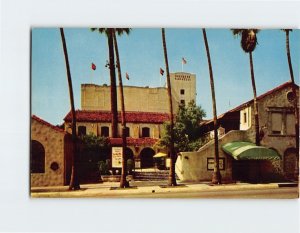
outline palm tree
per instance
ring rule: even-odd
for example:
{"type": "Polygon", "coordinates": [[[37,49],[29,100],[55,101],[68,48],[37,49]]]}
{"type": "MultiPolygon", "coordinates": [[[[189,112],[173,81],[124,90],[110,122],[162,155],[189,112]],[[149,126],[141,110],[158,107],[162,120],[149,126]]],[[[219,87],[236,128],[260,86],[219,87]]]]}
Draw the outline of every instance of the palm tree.
{"type": "Polygon", "coordinates": [[[108,66],[110,70],[110,88],[111,102],[112,122],[112,127],[111,125],[112,131],[112,138],[116,138],[118,134],[118,122],[117,101],[116,81],[115,66],[114,54],[113,39],[113,29],[111,28],[91,28],[92,32],[98,30],[100,34],[101,34],[105,33],[107,37],[108,41],[109,57],[109,62],[108,66]]]}
{"type": "MultiPolygon", "coordinates": [[[[122,147],[123,151],[122,162],[122,170],[120,183],[120,187],[123,188],[129,187],[129,183],[126,179],[127,171],[127,165],[126,148],[127,147],[126,142],[126,126],[125,111],[124,96],[122,78],[120,61],[119,56],[118,46],[116,34],[114,29],[113,34],[114,47],[116,56],[116,64],[118,71],[119,88],[120,92],[121,104],[121,114],[122,134],[122,147]]],[[[120,36],[123,32],[124,31],[117,31],[117,32],[120,36]]],[[[129,28],[127,33],[128,35],[129,33],[129,28]]]]}
{"type": "MultiPolygon", "coordinates": [[[[289,33],[292,32],[292,29],[281,29],[285,32],[286,36],[286,49],[288,64],[289,66],[290,76],[292,84],[292,90],[294,98],[293,101],[294,108],[295,124],[295,132],[296,148],[297,153],[298,151],[298,156],[297,161],[299,161],[299,121],[298,102],[297,94],[296,89],[292,64],[291,59],[290,48],[289,37],[289,33]]],[[[298,170],[297,173],[299,172],[298,170]]]]}
{"type": "Polygon", "coordinates": [[[71,106],[72,120],[72,140],[73,152],[71,168],[71,177],[69,186],[69,190],[79,190],[80,188],[78,173],[77,158],[78,155],[77,150],[77,146],[76,125],[76,114],[74,104],[74,100],[72,84],[72,80],[71,76],[67,50],[63,27],[62,29],[61,27],[60,30],[62,40],[63,48],[65,59],[67,74],[70,102],[71,106]]]}
{"type": "Polygon", "coordinates": [[[175,186],[177,185],[175,175],[175,165],[176,157],[174,145],[174,124],[173,113],[172,98],[171,87],[169,69],[167,51],[165,35],[165,30],[166,29],[162,28],[162,38],[164,54],[166,68],[167,82],[168,95],[169,103],[169,108],[170,114],[169,112],[170,118],[170,144],[169,148],[170,154],[170,169],[168,181],[168,185],[171,186],[175,186]]]}
{"type": "Polygon", "coordinates": [[[112,122],[112,137],[115,138],[118,136],[118,121],[117,100],[116,80],[115,67],[114,51],[113,38],[113,33],[114,29],[118,34],[118,35],[122,35],[124,33],[129,34],[130,30],[129,28],[91,28],[91,31],[96,31],[97,29],[100,34],[101,34],[105,33],[107,37],[108,41],[109,57],[109,61],[108,66],[110,70],[110,78],[111,102],[112,122]]]}
{"type": "Polygon", "coordinates": [[[221,175],[219,167],[219,157],[218,138],[218,134],[217,127],[218,129],[217,117],[216,102],[214,84],[213,72],[212,67],[210,55],[209,47],[206,34],[206,30],[202,29],[204,40],[207,56],[208,64],[209,68],[210,80],[211,91],[212,99],[213,110],[214,128],[214,143],[215,147],[214,150],[214,169],[213,173],[212,182],[214,184],[221,184],[221,175]]]}
{"type": "Polygon", "coordinates": [[[256,34],[260,31],[257,29],[232,29],[232,31],[233,35],[237,36],[241,36],[241,46],[244,52],[249,53],[251,77],[252,86],[254,98],[254,114],[255,134],[255,141],[256,145],[260,145],[259,128],[258,105],[257,100],[256,87],[254,73],[253,62],[252,53],[255,49],[257,44],[257,39],[256,34]]]}

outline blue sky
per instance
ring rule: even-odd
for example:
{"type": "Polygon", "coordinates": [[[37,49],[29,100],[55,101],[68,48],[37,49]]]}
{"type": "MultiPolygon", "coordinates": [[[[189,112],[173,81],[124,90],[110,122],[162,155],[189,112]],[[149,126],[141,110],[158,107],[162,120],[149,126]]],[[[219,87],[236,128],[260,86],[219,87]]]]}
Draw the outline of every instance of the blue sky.
{"type": "MultiPolygon", "coordinates": [[[[64,117],[70,109],[69,96],[64,57],[59,28],[33,28],[32,33],[32,55],[31,59],[32,89],[32,113],[53,124],[61,124],[64,117]]],[[[210,50],[215,82],[218,115],[223,113],[245,101],[250,100],[253,96],[250,77],[249,56],[243,52],[240,46],[240,38],[235,38],[229,29],[207,29],[207,34],[210,50]]],[[[161,34],[161,30],[152,28],[140,29],[133,28],[129,36],[125,35],[118,38],[123,78],[126,72],[130,75],[130,80],[124,79],[124,85],[143,86],[155,87],[160,85],[159,67],[164,68],[164,63],[161,34]]],[[[80,109],[80,87],[81,83],[109,84],[109,71],[105,66],[108,55],[107,38],[97,32],[92,32],[87,28],[65,28],[65,34],[70,64],[76,109],[80,109]],[[91,68],[92,62],[98,67],[94,72],[91,68]]],[[[212,118],[211,98],[207,60],[202,33],[200,29],[167,29],[166,34],[170,72],[181,71],[181,58],[184,57],[187,61],[183,71],[196,74],[197,103],[207,112],[207,118],[212,118]]],[[[258,34],[258,44],[253,54],[256,83],[258,95],[263,93],[285,82],[290,79],[286,55],[285,42],[285,33],[279,30],[261,30],[258,34]]],[[[294,74],[297,84],[299,84],[300,58],[300,30],[294,30],[290,35],[290,44],[294,74]]]]}

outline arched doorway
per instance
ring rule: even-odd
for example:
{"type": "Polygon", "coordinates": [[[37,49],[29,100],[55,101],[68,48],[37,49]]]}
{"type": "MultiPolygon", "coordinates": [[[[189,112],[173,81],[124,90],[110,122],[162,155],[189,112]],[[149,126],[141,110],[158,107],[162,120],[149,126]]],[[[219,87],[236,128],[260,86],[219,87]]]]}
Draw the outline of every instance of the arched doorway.
{"type": "Polygon", "coordinates": [[[296,178],[295,176],[297,172],[297,165],[298,167],[297,159],[298,157],[297,152],[295,148],[289,148],[285,151],[284,156],[284,169],[285,175],[287,178],[292,180],[296,178]]]}
{"type": "Polygon", "coordinates": [[[132,159],[133,160],[134,159],[134,155],[132,150],[130,148],[126,147],[125,154],[127,159],[132,159]]]}
{"type": "Polygon", "coordinates": [[[155,151],[153,149],[149,148],[144,148],[140,153],[141,164],[141,168],[149,168],[154,166],[153,157],[155,153],[155,151]]]}
{"type": "Polygon", "coordinates": [[[32,140],[31,143],[31,150],[30,167],[31,173],[44,173],[45,171],[45,150],[42,144],[39,142],[35,140],[32,140]]]}

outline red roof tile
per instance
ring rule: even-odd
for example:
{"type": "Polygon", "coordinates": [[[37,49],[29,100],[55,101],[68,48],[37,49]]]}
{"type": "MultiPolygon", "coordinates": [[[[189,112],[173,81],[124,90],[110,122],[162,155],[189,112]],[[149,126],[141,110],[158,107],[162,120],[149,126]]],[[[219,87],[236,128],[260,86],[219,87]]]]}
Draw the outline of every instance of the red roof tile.
{"type": "MultiPolygon", "coordinates": [[[[127,145],[135,145],[139,146],[144,145],[151,145],[151,146],[155,144],[158,140],[159,139],[149,138],[133,138],[129,137],[127,138],[126,139],[127,145]]],[[[122,143],[122,138],[109,138],[111,146],[112,145],[121,145],[122,143]]]]}
{"type": "MultiPolygon", "coordinates": [[[[167,113],[145,112],[126,112],[125,116],[126,118],[126,122],[135,123],[162,123],[169,120],[169,116],[167,113]]],[[[112,113],[108,111],[95,111],[81,110],[77,110],[76,113],[76,120],[79,122],[111,122],[112,117],[112,113]]],[[[71,122],[71,112],[69,112],[64,119],[67,122],[71,122]]],[[[121,122],[121,115],[119,111],[118,114],[118,121],[121,122]]]]}
{"type": "Polygon", "coordinates": [[[32,115],[32,119],[33,119],[53,129],[59,132],[65,133],[66,132],[62,129],[49,123],[50,122],[47,122],[44,120],[40,118],[35,115],[32,115]]]}

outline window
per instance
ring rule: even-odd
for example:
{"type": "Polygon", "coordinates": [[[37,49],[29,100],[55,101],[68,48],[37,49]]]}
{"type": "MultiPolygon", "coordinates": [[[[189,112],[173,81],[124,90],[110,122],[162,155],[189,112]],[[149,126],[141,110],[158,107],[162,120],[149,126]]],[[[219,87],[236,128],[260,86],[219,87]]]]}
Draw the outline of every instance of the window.
{"type": "Polygon", "coordinates": [[[272,134],[282,134],[282,113],[279,113],[275,112],[277,113],[273,113],[272,112],[271,119],[272,129],[271,127],[272,134]]]}
{"type": "Polygon", "coordinates": [[[44,173],[45,171],[45,150],[42,144],[39,142],[35,140],[32,140],[31,143],[31,154],[30,167],[31,173],[44,173]]]}
{"type": "Polygon", "coordinates": [[[83,136],[86,135],[86,127],[84,126],[79,126],[78,129],[78,134],[79,136],[83,136]]]}
{"type": "Polygon", "coordinates": [[[142,137],[150,137],[150,128],[146,127],[143,127],[142,130],[142,137]]]}
{"type": "Polygon", "coordinates": [[[126,127],[125,132],[126,137],[130,137],[130,131],[129,127],[126,127]]]}
{"type": "Polygon", "coordinates": [[[183,89],[181,89],[180,92],[181,95],[184,95],[185,94],[185,90],[183,89]]]}
{"type": "MultiPolygon", "coordinates": [[[[214,158],[212,157],[207,157],[207,170],[209,171],[213,171],[214,169],[214,158]]],[[[225,170],[225,158],[219,158],[219,169],[221,170],[225,170]]]]}
{"type": "Polygon", "coordinates": [[[269,131],[271,135],[295,135],[295,119],[292,108],[271,108],[270,113],[270,131],[269,131]]]}
{"type": "Polygon", "coordinates": [[[185,106],[185,100],[182,100],[180,101],[181,105],[185,106]]]}
{"type": "Polygon", "coordinates": [[[105,126],[102,126],[101,129],[101,136],[104,137],[109,137],[109,127],[105,126]]]}
{"type": "Polygon", "coordinates": [[[287,114],[286,117],[286,134],[289,135],[294,135],[295,133],[295,118],[294,114],[287,114]]]}
{"type": "Polygon", "coordinates": [[[244,123],[247,123],[247,113],[245,111],[243,115],[244,121],[244,123]]]}

